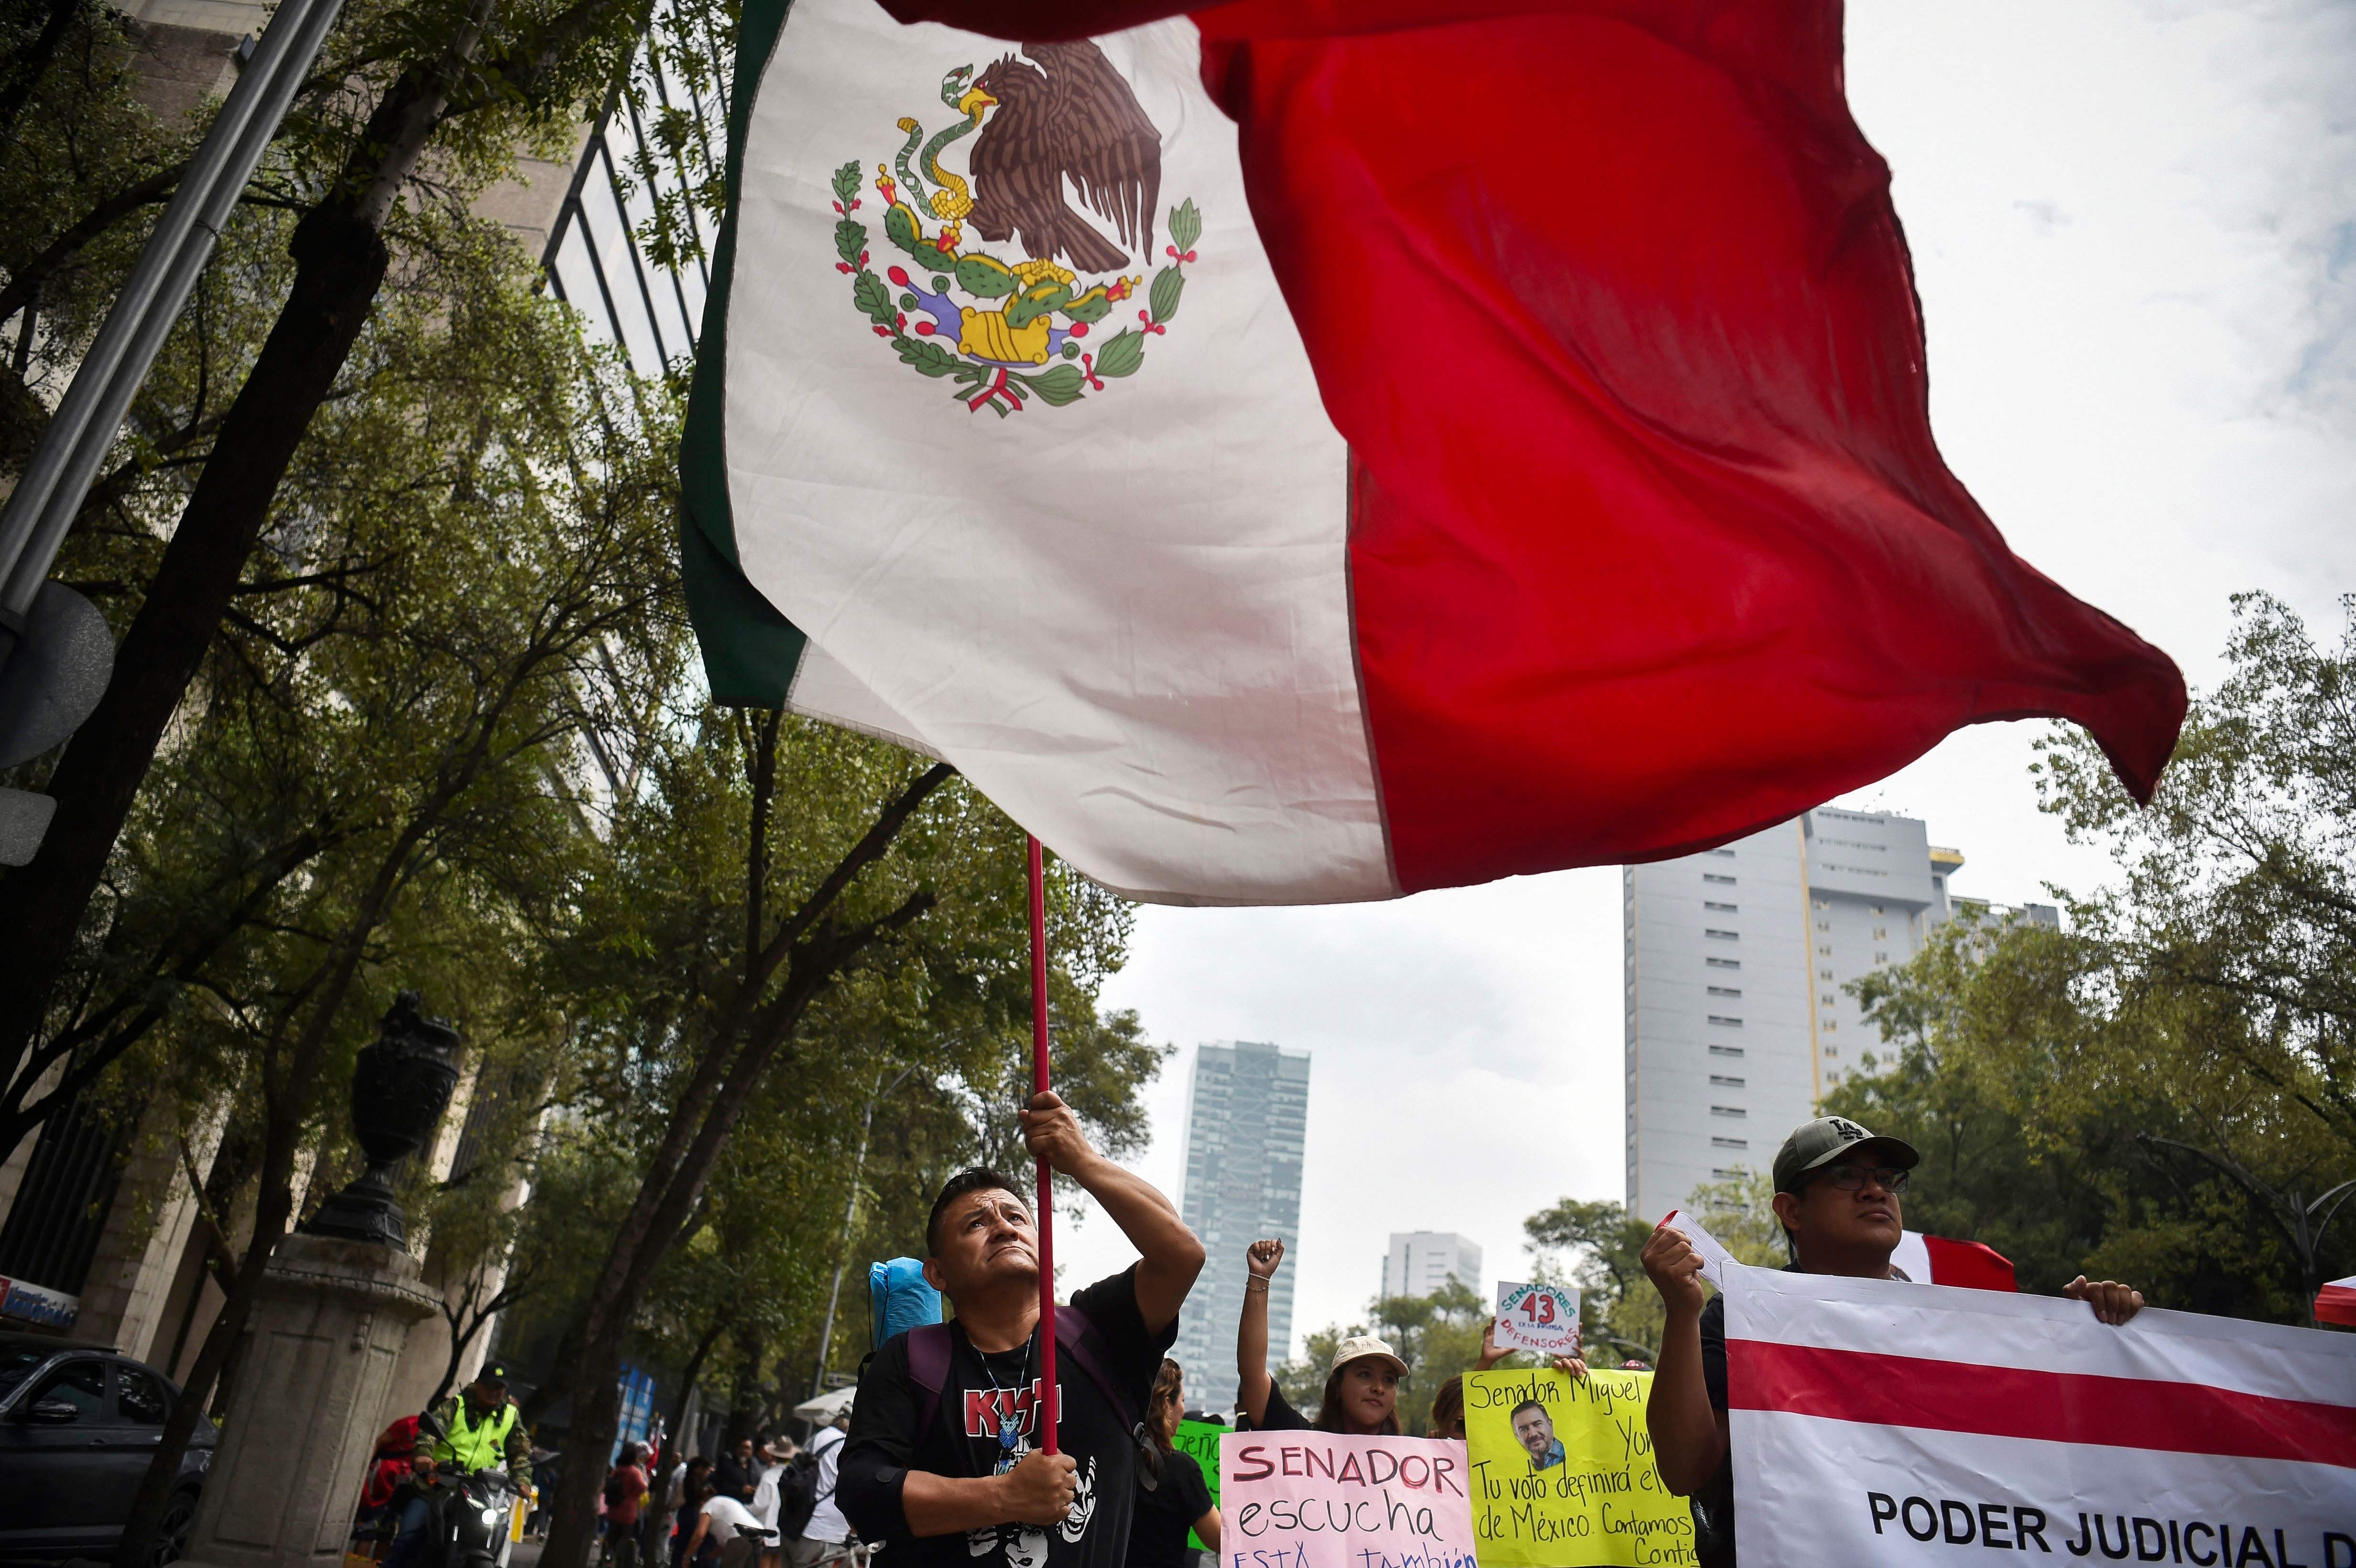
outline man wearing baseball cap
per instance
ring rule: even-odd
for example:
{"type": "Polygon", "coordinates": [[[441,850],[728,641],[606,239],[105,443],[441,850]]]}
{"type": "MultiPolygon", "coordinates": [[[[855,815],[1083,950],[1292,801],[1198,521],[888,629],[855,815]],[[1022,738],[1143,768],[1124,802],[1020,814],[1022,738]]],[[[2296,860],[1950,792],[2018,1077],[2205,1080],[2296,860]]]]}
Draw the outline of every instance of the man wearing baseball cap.
{"type": "MultiPolygon", "coordinates": [[[[1671,1492],[1688,1498],[1696,1525],[1696,1551],[1702,1568],[1735,1568],[1733,1484],[1729,1432],[1724,1300],[1706,1291],[1699,1272],[1704,1261],[1687,1238],[1663,1221],[1642,1250],[1641,1262],[1664,1299],[1666,1319],[1646,1416],[1659,1472],[1671,1492]]],[[[1903,1234],[1900,1197],[1921,1157],[1912,1146],[1837,1115],[1806,1122],[1788,1136],[1772,1162],[1773,1209],[1793,1255],[1791,1271],[1905,1281],[1890,1261],[1903,1234]]],[[[2089,1303],[2101,1322],[2123,1325],[2144,1305],[2141,1294],[2115,1282],[2089,1283],[2082,1275],[2063,1293],[2089,1303]]]]}

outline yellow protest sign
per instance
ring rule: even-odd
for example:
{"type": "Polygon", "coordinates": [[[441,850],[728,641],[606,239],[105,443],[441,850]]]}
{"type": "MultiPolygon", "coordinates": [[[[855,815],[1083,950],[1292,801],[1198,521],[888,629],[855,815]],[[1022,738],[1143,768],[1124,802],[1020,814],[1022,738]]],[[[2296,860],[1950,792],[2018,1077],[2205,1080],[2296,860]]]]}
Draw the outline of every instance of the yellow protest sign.
{"type": "Polygon", "coordinates": [[[1691,1518],[1686,1500],[1669,1494],[1654,1464],[1644,1413],[1652,1373],[1594,1371],[1585,1380],[1549,1371],[1509,1370],[1466,1375],[1464,1388],[1473,1523],[1480,1568],[1629,1568],[1659,1564],[1685,1568],[1697,1563],[1691,1518]]]}

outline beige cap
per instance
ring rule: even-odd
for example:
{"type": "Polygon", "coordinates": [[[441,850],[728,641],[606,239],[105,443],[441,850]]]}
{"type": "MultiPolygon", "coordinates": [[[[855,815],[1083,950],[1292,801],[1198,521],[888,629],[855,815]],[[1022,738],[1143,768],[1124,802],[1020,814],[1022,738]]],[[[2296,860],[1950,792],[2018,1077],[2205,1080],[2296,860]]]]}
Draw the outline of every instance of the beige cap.
{"type": "Polygon", "coordinates": [[[1408,1368],[1386,1341],[1372,1336],[1358,1336],[1346,1339],[1338,1346],[1329,1370],[1329,1375],[1353,1360],[1371,1357],[1379,1358],[1388,1362],[1402,1378],[1408,1374],[1408,1368]]]}

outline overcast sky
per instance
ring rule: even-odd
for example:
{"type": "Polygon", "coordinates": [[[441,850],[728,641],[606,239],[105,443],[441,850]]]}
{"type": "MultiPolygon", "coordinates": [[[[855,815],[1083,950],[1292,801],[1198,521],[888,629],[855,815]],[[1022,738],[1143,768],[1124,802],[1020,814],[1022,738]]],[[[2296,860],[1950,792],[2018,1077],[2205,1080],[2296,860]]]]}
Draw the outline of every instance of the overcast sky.
{"type": "MultiPolygon", "coordinates": [[[[1934,427],[1947,459],[2028,560],[2170,652],[2197,688],[2215,679],[2234,590],[2267,589],[2336,635],[2337,596],[2356,583],[2356,5],[2136,0],[1849,0],[1848,89],[1859,124],[1891,165],[1927,319],[1934,427]]],[[[1182,1051],[1150,1096],[1158,1136],[1138,1168],[1177,1198],[1187,1056],[1201,1040],[1265,1040],[1313,1051],[1302,1219],[1287,1266],[1298,1267],[1295,1334],[1363,1312],[1391,1230],[1461,1231],[1484,1248],[1486,1283],[1525,1276],[1521,1220],[1560,1197],[1622,1198],[1618,870],[1606,867],[1367,905],[1301,910],[1141,910],[1130,964],[1105,994],[1182,1051]]],[[[2007,902],[2100,880],[2107,864],[2038,814],[2026,770],[2035,725],[1979,726],[1845,804],[1915,815],[1967,857],[1955,891],[2007,902]]],[[[1058,1245],[1066,1289],[1133,1256],[1102,1215],[1091,1215],[1058,1245]]]]}

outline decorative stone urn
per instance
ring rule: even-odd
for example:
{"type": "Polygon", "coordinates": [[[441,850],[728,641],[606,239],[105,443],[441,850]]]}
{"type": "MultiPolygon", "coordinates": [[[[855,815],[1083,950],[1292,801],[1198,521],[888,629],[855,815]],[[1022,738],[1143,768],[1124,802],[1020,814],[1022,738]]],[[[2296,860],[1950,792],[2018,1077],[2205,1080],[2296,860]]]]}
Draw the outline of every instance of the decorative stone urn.
{"type": "Polygon", "coordinates": [[[460,1036],[447,1021],[424,1018],[417,992],[402,990],[381,1021],[380,1037],[359,1053],[351,1085],[352,1121],[359,1141],[370,1164],[363,1174],[329,1200],[300,1230],[306,1234],[405,1247],[405,1221],[389,1179],[391,1168],[421,1147],[434,1133],[457,1081],[460,1036]]]}

